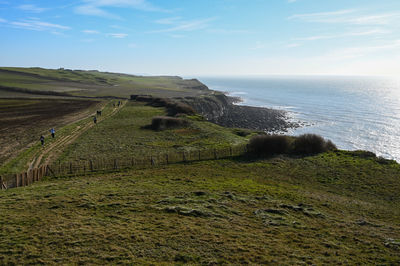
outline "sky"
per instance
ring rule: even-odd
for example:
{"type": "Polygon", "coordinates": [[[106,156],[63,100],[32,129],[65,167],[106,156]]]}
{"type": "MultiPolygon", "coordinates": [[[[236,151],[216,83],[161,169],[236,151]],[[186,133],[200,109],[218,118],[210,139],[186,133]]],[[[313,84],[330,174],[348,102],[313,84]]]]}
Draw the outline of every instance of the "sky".
{"type": "Polygon", "coordinates": [[[81,69],[152,75],[213,76],[228,75],[365,75],[378,76],[383,75],[400,76],[400,0],[168,0],[0,0],[0,66],[35,67],[81,69]]]}

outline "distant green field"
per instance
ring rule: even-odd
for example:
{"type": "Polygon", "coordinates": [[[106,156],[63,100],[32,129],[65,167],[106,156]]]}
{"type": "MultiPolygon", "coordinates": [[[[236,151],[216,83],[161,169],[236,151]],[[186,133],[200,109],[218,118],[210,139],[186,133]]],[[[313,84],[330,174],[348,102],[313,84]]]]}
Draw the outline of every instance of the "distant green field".
{"type": "Polygon", "coordinates": [[[69,70],[61,69],[56,70],[37,68],[20,68],[0,67],[0,86],[23,89],[27,89],[33,91],[41,91],[62,92],[77,96],[88,96],[92,97],[101,96],[112,96],[128,98],[131,94],[149,94],[162,97],[193,96],[211,93],[201,83],[196,80],[185,80],[179,77],[157,76],[150,76],[148,77],[123,74],[92,71],[69,70]]]}
{"type": "Polygon", "coordinates": [[[206,149],[218,147],[227,147],[247,142],[248,138],[242,137],[234,133],[234,130],[226,128],[201,120],[197,117],[189,118],[190,124],[187,128],[172,129],[161,131],[156,131],[142,128],[152,123],[151,122],[153,117],[161,115],[165,115],[165,109],[147,106],[142,103],[134,102],[128,102],[118,114],[111,118],[106,120],[100,124],[85,133],[62,154],[60,161],[91,160],[129,158],[136,158],[168,152],[175,151],[206,149]]]}
{"type": "Polygon", "coordinates": [[[277,157],[263,160],[220,160],[171,165],[149,169],[46,180],[27,187],[0,192],[0,264],[207,264],[296,265],[302,264],[319,265],[398,265],[400,261],[400,179],[400,168],[398,164],[387,165],[368,158],[361,158],[350,152],[332,152],[315,156],[300,158],[277,157]]]}

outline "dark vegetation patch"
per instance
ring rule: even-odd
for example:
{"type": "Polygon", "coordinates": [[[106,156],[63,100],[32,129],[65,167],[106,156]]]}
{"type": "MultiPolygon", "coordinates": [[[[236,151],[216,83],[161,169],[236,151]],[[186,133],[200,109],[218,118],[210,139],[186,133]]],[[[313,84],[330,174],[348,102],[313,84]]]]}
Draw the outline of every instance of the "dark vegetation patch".
{"type": "Polygon", "coordinates": [[[161,130],[177,128],[188,126],[188,121],[183,119],[179,118],[164,116],[157,116],[152,119],[152,124],[151,122],[150,128],[154,130],[161,130]]]}
{"type": "Polygon", "coordinates": [[[337,148],[330,140],[326,140],[322,137],[318,135],[314,134],[305,134],[297,137],[293,143],[293,152],[296,154],[315,154],[337,149],[337,148]]]}
{"type": "Polygon", "coordinates": [[[265,155],[286,154],[308,155],[321,153],[337,149],[335,145],[329,140],[325,140],[325,139],[318,135],[312,134],[306,134],[296,137],[289,136],[283,135],[260,135],[252,137],[249,142],[248,149],[249,154],[257,156],[265,155]]]}
{"type": "Polygon", "coordinates": [[[196,114],[195,110],[190,106],[189,105],[170,98],[164,98],[154,97],[150,95],[131,95],[131,100],[133,100],[141,102],[145,102],[154,107],[165,107],[167,111],[167,115],[170,116],[175,116],[181,114],[189,115],[193,115],[196,114]]]}

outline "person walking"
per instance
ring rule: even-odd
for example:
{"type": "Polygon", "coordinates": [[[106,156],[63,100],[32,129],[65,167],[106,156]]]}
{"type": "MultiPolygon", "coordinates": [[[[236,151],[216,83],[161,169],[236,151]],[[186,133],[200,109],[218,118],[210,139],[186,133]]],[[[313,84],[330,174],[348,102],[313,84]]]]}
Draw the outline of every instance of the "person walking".
{"type": "Polygon", "coordinates": [[[40,138],[41,144],[43,147],[44,145],[45,138],[42,134],[40,138]]]}
{"type": "Polygon", "coordinates": [[[97,118],[98,117],[94,116],[93,121],[96,125],[97,122],[97,118]]]}
{"type": "Polygon", "coordinates": [[[51,128],[50,131],[52,138],[56,137],[55,136],[55,129],[53,128],[51,128]]]}

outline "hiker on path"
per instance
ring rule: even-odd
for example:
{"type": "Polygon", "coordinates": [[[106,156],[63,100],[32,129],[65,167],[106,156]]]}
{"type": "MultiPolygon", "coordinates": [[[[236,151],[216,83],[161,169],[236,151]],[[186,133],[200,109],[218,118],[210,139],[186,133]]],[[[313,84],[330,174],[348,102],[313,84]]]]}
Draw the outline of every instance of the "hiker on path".
{"type": "Polygon", "coordinates": [[[98,117],[94,116],[93,121],[96,125],[97,122],[97,118],[98,117]]]}
{"type": "Polygon", "coordinates": [[[56,137],[55,136],[55,129],[53,128],[51,128],[50,131],[52,138],[56,137]]]}
{"type": "Polygon", "coordinates": [[[44,147],[44,141],[45,139],[43,135],[41,135],[40,139],[42,147],[43,145],[44,147]]]}

